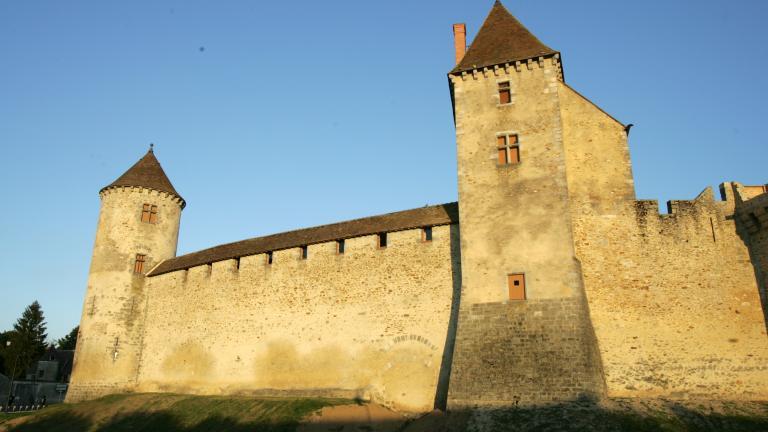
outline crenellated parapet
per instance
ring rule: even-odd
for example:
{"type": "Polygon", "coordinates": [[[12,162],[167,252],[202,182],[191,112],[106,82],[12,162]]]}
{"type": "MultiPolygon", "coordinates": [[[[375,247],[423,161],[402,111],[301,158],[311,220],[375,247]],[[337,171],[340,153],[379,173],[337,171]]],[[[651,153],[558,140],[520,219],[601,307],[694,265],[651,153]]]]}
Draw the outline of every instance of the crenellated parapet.
{"type": "Polygon", "coordinates": [[[116,194],[131,194],[133,195],[140,194],[148,198],[157,198],[173,202],[177,204],[182,209],[186,206],[186,202],[181,197],[176,194],[147,187],[141,186],[111,186],[100,190],[99,195],[102,200],[109,196],[116,194]]]}
{"type": "Polygon", "coordinates": [[[741,226],[750,236],[764,235],[768,228],[768,185],[750,186],[745,186],[738,183],[730,183],[735,201],[735,214],[741,226]]]}
{"type": "Polygon", "coordinates": [[[477,67],[462,71],[458,73],[449,75],[452,80],[463,80],[472,79],[477,80],[482,78],[497,77],[502,77],[505,75],[510,75],[523,73],[527,71],[554,69],[556,78],[560,81],[564,81],[563,69],[559,53],[555,53],[544,56],[539,56],[522,60],[518,60],[506,62],[489,66],[477,67]]]}

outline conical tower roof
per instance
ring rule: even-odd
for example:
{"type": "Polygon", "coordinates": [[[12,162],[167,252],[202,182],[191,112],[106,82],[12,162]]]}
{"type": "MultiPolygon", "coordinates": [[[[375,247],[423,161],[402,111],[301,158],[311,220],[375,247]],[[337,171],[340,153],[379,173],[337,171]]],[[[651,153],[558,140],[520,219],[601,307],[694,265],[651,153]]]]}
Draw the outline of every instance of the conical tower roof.
{"type": "Polygon", "coordinates": [[[116,180],[102,189],[102,191],[113,187],[130,186],[142,187],[172,194],[181,199],[182,209],[186,204],[179,193],[175,189],[162,168],[159,162],[155,156],[151,146],[149,151],[137,162],[116,180]]]}
{"type": "Polygon", "coordinates": [[[497,0],[462,60],[450,73],[455,73],[479,68],[554,54],[558,52],[545,45],[526,28],[497,0]]]}

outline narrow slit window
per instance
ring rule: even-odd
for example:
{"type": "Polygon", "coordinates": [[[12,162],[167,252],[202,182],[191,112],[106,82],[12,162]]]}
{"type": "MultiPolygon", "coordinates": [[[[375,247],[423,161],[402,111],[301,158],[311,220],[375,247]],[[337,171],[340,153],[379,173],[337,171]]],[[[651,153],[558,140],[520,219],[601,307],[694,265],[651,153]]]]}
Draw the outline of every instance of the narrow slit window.
{"type": "Polygon", "coordinates": [[[345,253],[345,240],[343,239],[339,240],[337,240],[336,245],[336,249],[337,255],[341,255],[345,253]]]}
{"type": "Polygon", "coordinates": [[[158,207],[155,205],[147,204],[143,204],[142,209],[141,222],[155,224],[157,220],[158,207]]]}
{"type": "Polygon", "coordinates": [[[377,237],[377,246],[380,250],[387,247],[387,233],[379,233],[377,237]]]}
{"type": "Polygon", "coordinates": [[[526,300],[525,274],[521,273],[517,273],[513,274],[508,274],[508,280],[509,300],[526,300]]]}
{"type": "Polygon", "coordinates": [[[301,246],[300,251],[300,257],[302,260],[306,260],[308,256],[308,246],[304,245],[305,246],[301,246]]]}
{"type": "Polygon", "coordinates": [[[270,251],[266,253],[266,258],[265,260],[267,265],[269,265],[273,264],[273,253],[274,252],[270,251]]]}
{"type": "Polygon", "coordinates": [[[430,226],[428,227],[424,227],[422,230],[422,241],[427,242],[433,241],[432,240],[432,227],[430,226]]]}
{"type": "Polygon", "coordinates": [[[241,262],[241,258],[239,257],[235,259],[235,266],[236,270],[239,270],[240,268],[241,262]]]}
{"type": "Polygon", "coordinates": [[[511,103],[511,93],[510,84],[509,80],[504,82],[499,82],[498,84],[499,104],[507,104],[511,103]]]}
{"type": "Polygon", "coordinates": [[[518,136],[513,134],[508,135],[503,135],[497,136],[497,146],[498,164],[503,165],[516,164],[520,162],[520,151],[519,147],[518,136]]]}
{"type": "Polygon", "coordinates": [[[134,274],[143,274],[145,262],[146,260],[146,256],[142,254],[137,254],[135,258],[134,269],[134,274]]]}

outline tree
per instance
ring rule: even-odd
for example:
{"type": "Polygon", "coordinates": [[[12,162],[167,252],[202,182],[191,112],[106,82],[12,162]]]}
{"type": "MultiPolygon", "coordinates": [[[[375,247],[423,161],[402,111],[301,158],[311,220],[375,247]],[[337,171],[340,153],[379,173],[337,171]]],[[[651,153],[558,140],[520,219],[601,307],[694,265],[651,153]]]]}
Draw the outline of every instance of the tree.
{"type": "Polygon", "coordinates": [[[57,341],[56,344],[57,349],[62,350],[74,350],[76,346],[78,333],[79,329],[79,326],[74,327],[67,335],[57,341]]]}
{"type": "Polygon", "coordinates": [[[6,358],[5,352],[7,348],[7,343],[10,339],[13,331],[6,331],[4,332],[0,332],[0,373],[7,375],[11,373],[5,369],[12,367],[10,366],[6,367],[5,356],[6,358]]]}
{"type": "Polygon", "coordinates": [[[44,353],[46,349],[46,345],[45,341],[47,337],[45,319],[40,304],[35,300],[31,305],[27,306],[21,316],[14,325],[14,329],[10,333],[9,341],[10,345],[6,345],[3,353],[5,368],[9,376],[13,375],[13,378],[17,378],[23,375],[27,368],[44,353]]]}

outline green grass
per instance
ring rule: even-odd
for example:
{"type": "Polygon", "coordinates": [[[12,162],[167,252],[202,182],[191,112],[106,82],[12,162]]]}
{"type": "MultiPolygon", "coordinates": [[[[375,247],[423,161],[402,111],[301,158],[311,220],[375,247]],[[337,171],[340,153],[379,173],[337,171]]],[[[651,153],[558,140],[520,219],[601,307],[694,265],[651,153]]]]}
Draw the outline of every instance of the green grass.
{"type": "Polygon", "coordinates": [[[16,413],[10,414],[0,413],[0,425],[1,425],[7,422],[16,418],[25,417],[32,414],[33,413],[16,413]]]}
{"type": "MultiPolygon", "coordinates": [[[[751,432],[768,431],[768,402],[676,401],[657,399],[613,399],[602,403],[586,400],[569,402],[537,407],[523,407],[515,409],[494,409],[485,411],[481,416],[485,418],[482,423],[491,431],[555,431],[559,432],[582,431],[600,432],[606,431],[659,432],[709,432],[736,431],[751,432]]],[[[478,417],[477,410],[471,416],[478,417]]]]}
{"type": "Polygon", "coordinates": [[[134,394],[130,395],[114,395],[87,402],[55,405],[30,415],[18,424],[12,421],[13,415],[3,416],[1,421],[14,432],[34,431],[39,432],[111,432],[126,431],[143,432],[157,431],[180,432],[228,431],[236,432],[253,431],[283,432],[294,431],[300,420],[313,412],[326,406],[350,403],[352,401],[311,398],[264,398],[197,396],[165,394],[134,394]]]}
{"type": "MultiPolygon", "coordinates": [[[[509,431],[549,431],[564,432],[571,431],[610,432],[615,431],[660,432],[677,432],[768,431],[768,402],[646,399],[616,399],[598,401],[586,399],[541,406],[498,409],[478,409],[467,411],[455,411],[431,418],[414,419],[401,426],[386,424],[387,420],[356,419],[345,425],[354,428],[344,430],[389,430],[431,432],[478,430],[498,432],[509,431]],[[441,427],[429,427],[429,421],[436,421],[441,427]]],[[[74,404],[59,404],[32,414],[0,415],[0,431],[7,429],[13,432],[155,432],[201,432],[212,431],[243,432],[247,431],[290,432],[295,430],[300,421],[313,412],[327,406],[356,403],[350,400],[307,398],[274,398],[197,396],[170,394],[129,394],[108,396],[97,400],[74,404]]],[[[340,430],[343,426],[333,426],[333,430],[340,430]]]]}

